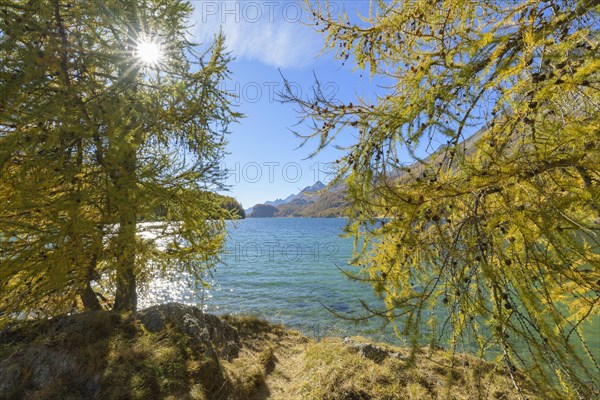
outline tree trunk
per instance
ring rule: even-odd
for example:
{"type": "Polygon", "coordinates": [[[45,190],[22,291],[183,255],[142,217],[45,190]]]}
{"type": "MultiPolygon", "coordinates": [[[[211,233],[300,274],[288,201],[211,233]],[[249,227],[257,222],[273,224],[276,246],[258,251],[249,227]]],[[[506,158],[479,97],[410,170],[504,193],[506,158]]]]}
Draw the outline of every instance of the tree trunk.
{"type": "Polygon", "coordinates": [[[91,281],[94,280],[95,270],[98,256],[94,255],[88,267],[87,274],[87,279],[85,285],[80,294],[83,305],[86,311],[92,311],[101,310],[101,305],[96,294],[93,290],[91,286],[91,281]]]}
{"type": "Polygon", "coordinates": [[[88,280],[82,291],[80,295],[85,311],[96,311],[102,309],[99,301],[88,280]]]}
{"type": "Polygon", "coordinates": [[[137,299],[135,273],[136,243],[136,216],[137,212],[135,204],[135,200],[132,194],[136,184],[135,174],[136,164],[136,155],[135,148],[130,144],[123,144],[129,147],[124,155],[124,160],[117,185],[119,227],[117,249],[116,291],[114,307],[112,308],[116,311],[135,311],[137,306],[137,299]]]}
{"type": "MultiPolygon", "coordinates": [[[[118,311],[134,312],[137,307],[137,299],[135,275],[134,267],[135,267],[135,224],[130,223],[125,227],[120,229],[119,234],[119,241],[117,259],[116,282],[116,292],[113,310],[118,311]]],[[[123,224],[123,219],[120,223],[123,224]]]]}

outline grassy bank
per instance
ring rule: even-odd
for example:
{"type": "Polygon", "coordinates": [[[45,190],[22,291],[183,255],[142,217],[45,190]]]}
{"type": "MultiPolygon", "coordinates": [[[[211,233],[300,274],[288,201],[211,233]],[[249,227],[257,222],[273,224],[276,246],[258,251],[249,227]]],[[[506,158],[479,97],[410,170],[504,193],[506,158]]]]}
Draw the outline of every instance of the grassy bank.
{"type": "MultiPolygon", "coordinates": [[[[10,326],[0,333],[0,399],[208,399],[434,399],[508,399],[517,398],[516,390],[509,376],[494,366],[468,356],[459,356],[453,360],[443,351],[426,349],[412,356],[408,350],[380,345],[374,346],[359,338],[348,340],[329,338],[316,342],[297,333],[252,317],[225,317],[203,316],[197,308],[170,305],[177,308],[156,308],[150,313],[127,317],[111,312],[96,312],[63,317],[48,321],[31,321],[10,326]]],[[[524,386],[524,396],[530,399],[538,398],[517,373],[524,386]]]]}

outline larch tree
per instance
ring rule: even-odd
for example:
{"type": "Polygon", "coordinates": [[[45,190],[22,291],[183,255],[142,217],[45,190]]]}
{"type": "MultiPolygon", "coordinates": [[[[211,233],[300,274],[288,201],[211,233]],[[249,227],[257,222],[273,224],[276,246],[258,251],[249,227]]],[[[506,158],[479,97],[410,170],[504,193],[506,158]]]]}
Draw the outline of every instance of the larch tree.
{"type": "Polygon", "coordinates": [[[224,150],[227,126],[241,116],[230,108],[230,97],[219,87],[229,74],[223,36],[218,35],[210,46],[200,47],[190,41],[187,22],[193,7],[187,2],[178,0],[64,2],[59,0],[39,1],[6,1],[0,7],[0,317],[6,319],[17,315],[52,315],[81,308],[96,309],[107,306],[120,311],[136,310],[138,286],[148,284],[155,274],[174,270],[192,278],[194,286],[217,260],[224,238],[224,219],[230,213],[217,203],[212,192],[223,184],[218,166],[224,150]],[[164,214],[163,224],[150,221],[159,207],[164,214]]]}
{"type": "Polygon", "coordinates": [[[367,317],[382,317],[418,347],[425,337],[447,344],[450,351],[470,350],[503,363],[511,377],[521,370],[551,397],[589,398],[600,390],[598,335],[600,294],[600,61],[598,3],[590,0],[516,0],[512,1],[462,0],[399,0],[372,2],[370,13],[357,22],[344,15],[330,15],[328,2],[306,2],[318,29],[327,36],[326,45],[342,63],[353,63],[357,73],[363,71],[382,84],[373,101],[361,97],[350,103],[328,98],[318,87],[309,98],[299,98],[289,89],[283,98],[300,106],[302,117],[314,128],[309,132],[299,132],[306,141],[317,140],[318,150],[336,141],[338,135],[354,133],[356,139],[339,161],[338,181],[344,181],[352,207],[347,232],[356,239],[353,277],[369,282],[383,301],[381,306],[366,303],[367,317]]]}

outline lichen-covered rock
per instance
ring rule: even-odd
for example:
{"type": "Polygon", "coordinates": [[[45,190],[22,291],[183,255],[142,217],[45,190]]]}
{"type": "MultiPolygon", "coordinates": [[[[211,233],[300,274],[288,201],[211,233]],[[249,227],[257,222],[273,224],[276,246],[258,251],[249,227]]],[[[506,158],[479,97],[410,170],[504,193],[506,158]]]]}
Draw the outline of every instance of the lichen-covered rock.
{"type": "Polygon", "coordinates": [[[148,308],[137,313],[136,317],[144,326],[149,331],[155,333],[163,330],[168,326],[188,335],[199,345],[201,345],[209,351],[215,348],[218,354],[222,357],[229,359],[238,356],[240,340],[236,330],[217,316],[203,313],[199,308],[176,303],[169,303],[148,308]]]}
{"type": "Polygon", "coordinates": [[[369,343],[358,342],[353,340],[349,338],[345,338],[343,342],[349,348],[365,358],[370,359],[378,363],[380,363],[384,360],[389,357],[394,358],[402,358],[400,354],[396,352],[392,352],[382,347],[369,343]]]}

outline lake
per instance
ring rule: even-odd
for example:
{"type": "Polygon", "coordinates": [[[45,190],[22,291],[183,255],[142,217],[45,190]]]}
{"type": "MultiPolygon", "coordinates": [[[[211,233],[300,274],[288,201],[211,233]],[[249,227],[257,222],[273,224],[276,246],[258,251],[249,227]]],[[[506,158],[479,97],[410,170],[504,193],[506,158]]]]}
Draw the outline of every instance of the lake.
{"type": "MultiPolygon", "coordinates": [[[[140,308],[173,301],[201,306],[206,312],[217,314],[249,314],[258,316],[273,322],[279,322],[313,337],[359,335],[396,344],[407,344],[388,326],[382,330],[380,321],[374,320],[368,324],[359,324],[334,316],[327,308],[347,317],[359,315],[363,310],[360,300],[364,300],[373,305],[382,305],[382,301],[375,296],[370,285],[348,279],[338,268],[348,268],[348,260],[352,257],[353,239],[339,237],[347,219],[307,218],[255,218],[228,223],[229,236],[223,262],[207,280],[209,287],[199,287],[194,291],[184,282],[190,278],[180,276],[154,280],[149,292],[140,298],[140,308]]],[[[594,349],[600,349],[600,319],[595,317],[584,324],[588,344],[594,349]]],[[[447,310],[443,308],[435,311],[442,317],[447,315],[447,310]]],[[[425,323],[422,329],[427,330],[425,323]]]]}
{"type": "Polygon", "coordinates": [[[327,308],[346,316],[358,315],[362,310],[361,299],[374,304],[381,304],[369,285],[348,279],[337,267],[347,268],[353,249],[353,240],[340,237],[347,219],[310,218],[259,218],[242,220],[228,224],[229,236],[223,262],[208,280],[210,287],[192,292],[179,282],[159,281],[140,299],[141,307],[164,302],[176,301],[199,305],[207,312],[218,314],[249,314],[258,316],[273,322],[279,322],[313,337],[361,335],[390,342],[400,343],[390,326],[381,331],[381,321],[374,321],[368,325],[356,323],[336,317],[327,308]]]}

